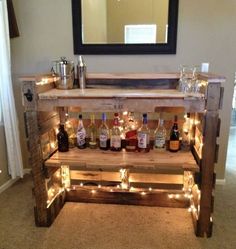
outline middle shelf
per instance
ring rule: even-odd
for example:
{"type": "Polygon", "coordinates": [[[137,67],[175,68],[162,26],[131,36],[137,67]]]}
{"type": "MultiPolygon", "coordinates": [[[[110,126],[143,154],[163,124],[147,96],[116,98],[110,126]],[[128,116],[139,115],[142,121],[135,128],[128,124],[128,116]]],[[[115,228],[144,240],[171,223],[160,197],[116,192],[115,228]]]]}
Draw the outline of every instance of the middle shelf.
{"type": "Polygon", "coordinates": [[[62,165],[67,165],[74,168],[92,170],[102,170],[107,171],[118,170],[121,168],[127,168],[131,169],[135,172],[142,172],[142,170],[146,170],[156,172],[163,170],[172,171],[174,172],[179,171],[187,171],[198,172],[199,168],[191,152],[180,151],[176,153],[172,153],[168,151],[164,150],[163,151],[151,150],[147,153],[131,152],[127,152],[123,150],[119,152],[104,151],[97,149],[92,150],[88,148],[81,150],[77,148],[73,148],[66,152],[58,152],[58,151],[54,154],[45,162],[45,166],[50,167],[59,167],[62,165]]]}

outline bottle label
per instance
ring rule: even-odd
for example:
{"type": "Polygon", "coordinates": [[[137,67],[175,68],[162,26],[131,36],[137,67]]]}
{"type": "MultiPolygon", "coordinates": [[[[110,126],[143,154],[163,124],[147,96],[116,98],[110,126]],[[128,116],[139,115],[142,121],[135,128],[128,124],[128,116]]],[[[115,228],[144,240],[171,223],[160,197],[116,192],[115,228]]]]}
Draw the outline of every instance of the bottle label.
{"type": "Polygon", "coordinates": [[[78,146],[83,146],[86,142],[85,137],[86,139],[86,134],[85,129],[82,129],[78,131],[77,134],[77,142],[78,146]]]}
{"type": "Polygon", "coordinates": [[[171,140],[169,144],[169,149],[171,150],[175,150],[175,151],[179,150],[179,146],[180,144],[179,140],[171,140]]]}
{"type": "Polygon", "coordinates": [[[138,147],[144,149],[148,148],[147,147],[148,141],[148,135],[143,133],[139,133],[138,136],[138,147]]]}
{"type": "Polygon", "coordinates": [[[111,135],[110,146],[110,147],[117,148],[121,148],[121,139],[119,135],[113,135],[112,137],[111,135]]]}
{"type": "Polygon", "coordinates": [[[165,138],[161,137],[156,137],[155,142],[155,147],[158,148],[164,148],[165,146],[165,138]]]}
{"type": "Polygon", "coordinates": [[[108,138],[107,134],[100,134],[99,140],[100,142],[100,147],[102,148],[106,148],[107,146],[107,142],[108,138]]]}

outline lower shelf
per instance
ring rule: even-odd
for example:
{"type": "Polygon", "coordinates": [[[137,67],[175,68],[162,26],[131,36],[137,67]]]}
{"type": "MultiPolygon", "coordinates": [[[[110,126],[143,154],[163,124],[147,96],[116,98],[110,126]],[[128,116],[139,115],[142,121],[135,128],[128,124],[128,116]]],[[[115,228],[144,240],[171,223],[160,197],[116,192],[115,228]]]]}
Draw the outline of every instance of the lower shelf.
{"type": "Polygon", "coordinates": [[[119,188],[115,187],[101,187],[101,188],[90,186],[83,187],[77,186],[73,186],[67,190],[66,197],[66,201],[73,202],[97,203],[118,204],[134,205],[153,206],[165,207],[182,208],[188,208],[190,204],[190,201],[183,191],[177,191],[155,190],[148,190],[134,188],[131,190],[123,190],[119,188]]]}

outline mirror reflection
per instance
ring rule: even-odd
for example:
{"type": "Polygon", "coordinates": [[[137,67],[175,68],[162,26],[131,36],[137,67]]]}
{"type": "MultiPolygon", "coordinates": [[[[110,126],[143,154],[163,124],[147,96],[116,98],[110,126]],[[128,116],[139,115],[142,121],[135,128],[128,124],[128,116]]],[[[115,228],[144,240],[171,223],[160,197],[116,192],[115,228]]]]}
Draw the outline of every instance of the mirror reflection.
{"type": "Polygon", "coordinates": [[[167,43],[168,39],[168,20],[169,0],[94,0],[81,0],[82,14],[82,44],[146,44],[167,43]]]}

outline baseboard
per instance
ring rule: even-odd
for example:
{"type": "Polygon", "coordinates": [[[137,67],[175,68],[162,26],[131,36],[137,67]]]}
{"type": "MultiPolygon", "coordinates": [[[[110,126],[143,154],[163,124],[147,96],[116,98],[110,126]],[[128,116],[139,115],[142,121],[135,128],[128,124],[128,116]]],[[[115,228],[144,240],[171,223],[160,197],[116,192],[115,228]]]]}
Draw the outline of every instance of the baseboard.
{"type": "MultiPolygon", "coordinates": [[[[4,191],[10,187],[17,181],[21,178],[18,177],[17,178],[8,180],[7,182],[0,186],[0,194],[4,191]]],[[[24,169],[23,171],[24,175],[29,174],[31,173],[31,169],[29,167],[28,169],[24,169]]]]}
{"type": "Polygon", "coordinates": [[[216,179],[216,185],[225,185],[226,181],[225,179],[216,179]]]}
{"type": "Polygon", "coordinates": [[[19,180],[19,178],[15,178],[17,179],[11,179],[2,185],[0,187],[0,194],[7,189],[12,186],[15,182],[19,180]]]}
{"type": "Polygon", "coordinates": [[[23,170],[23,174],[26,175],[27,174],[31,174],[31,168],[27,168],[23,170]]]}

